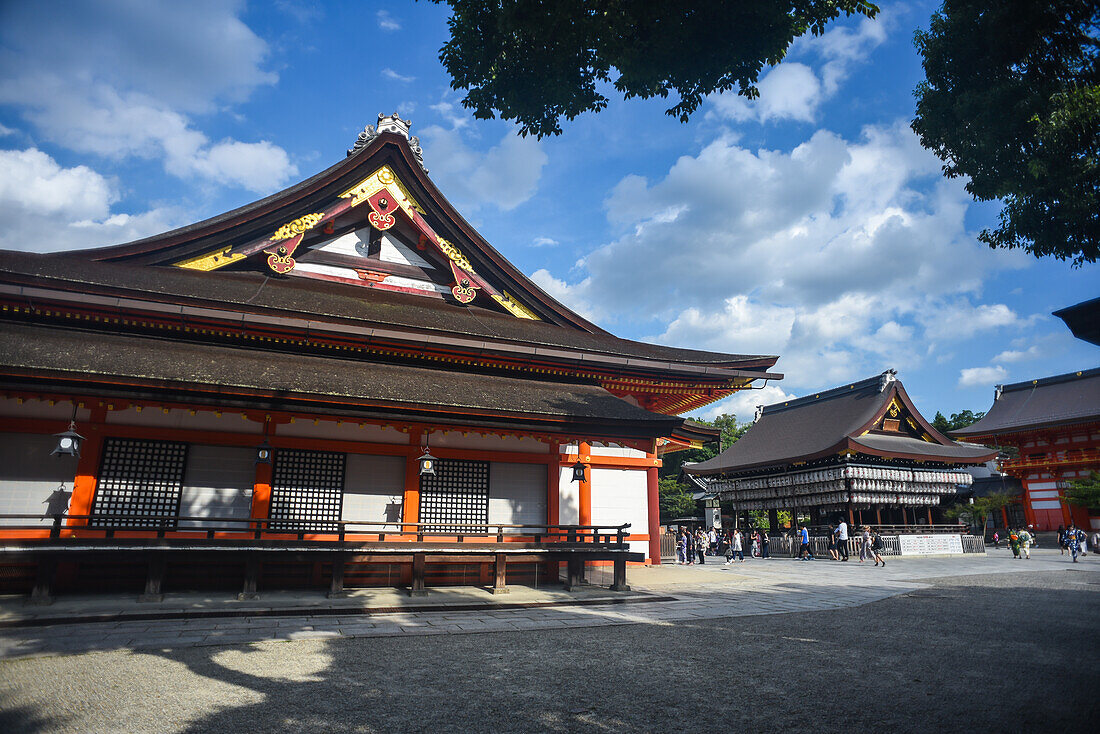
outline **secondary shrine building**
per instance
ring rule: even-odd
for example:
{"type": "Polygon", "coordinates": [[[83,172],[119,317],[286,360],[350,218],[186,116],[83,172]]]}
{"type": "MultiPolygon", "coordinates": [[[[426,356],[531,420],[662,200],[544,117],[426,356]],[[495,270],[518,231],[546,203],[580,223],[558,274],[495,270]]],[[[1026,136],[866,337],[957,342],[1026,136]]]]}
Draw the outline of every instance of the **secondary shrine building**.
{"type": "MultiPolygon", "coordinates": [[[[229,519],[258,538],[290,533],[307,540],[334,538],[343,520],[372,523],[371,532],[387,531],[386,541],[480,533],[520,539],[547,525],[616,526],[628,523],[629,550],[659,564],[657,480],[659,448],[697,445],[699,437],[676,416],[778,375],[769,372],[777,357],[714,353],[659,346],[617,338],[565,307],[537,287],[472,228],[429,179],[407,121],[382,115],[339,164],[268,198],[187,227],[124,245],[52,254],[0,253],[0,537],[23,538],[46,532],[54,516],[65,512],[64,535],[94,537],[201,537],[206,518],[218,518],[220,538],[229,519]],[[12,530],[30,524],[43,530],[12,530]]],[[[393,569],[363,576],[365,583],[388,583],[393,569]]],[[[469,574],[443,570],[438,579],[462,582],[469,574]]]]}
{"type": "Polygon", "coordinates": [[[777,527],[776,512],[781,509],[808,516],[811,524],[822,524],[841,515],[851,524],[931,525],[940,521],[940,503],[954,495],[958,486],[970,484],[972,477],[964,469],[993,459],[997,452],[983,446],[956,443],[938,432],[921,416],[893,371],[806,397],[763,407],[752,427],[726,451],[709,461],[684,466],[684,471],[705,481],[708,490],[732,501],[736,511],[769,510],[772,529],[777,527]]]}
{"type": "MultiPolygon", "coordinates": [[[[999,386],[995,390],[994,403],[982,419],[973,425],[954,431],[953,435],[1011,449],[1015,454],[999,464],[1002,471],[1020,480],[1024,488],[1023,509],[1027,524],[1038,530],[1049,531],[1073,524],[1082,529],[1100,529],[1100,514],[1083,507],[1070,505],[1062,501],[1063,491],[1071,481],[1085,479],[1093,472],[1100,471],[1100,368],[999,386]]],[[[1095,322],[1089,325],[1095,335],[1095,322]]]]}

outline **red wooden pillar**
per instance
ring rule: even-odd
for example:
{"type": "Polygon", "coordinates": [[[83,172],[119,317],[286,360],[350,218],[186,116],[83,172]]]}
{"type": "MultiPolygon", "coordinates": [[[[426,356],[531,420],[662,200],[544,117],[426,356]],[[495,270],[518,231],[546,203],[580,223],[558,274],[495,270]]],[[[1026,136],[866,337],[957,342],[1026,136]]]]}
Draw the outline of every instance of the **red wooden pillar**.
{"type": "Polygon", "coordinates": [[[585,464],[585,478],[579,482],[578,493],[578,525],[592,525],[591,498],[591,489],[592,469],[590,465],[591,457],[591,447],[589,442],[581,441],[579,445],[579,461],[585,464]]]}
{"type": "MultiPolygon", "coordinates": [[[[90,422],[78,427],[79,431],[86,439],[82,442],[68,511],[68,515],[89,515],[93,505],[97,479],[97,473],[103,446],[103,434],[106,415],[106,407],[96,407],[91,410],[90,422]]],[[[67,519],[66,526],[87,526],[87,521],[67,519]]]]}
{"type": "MultiPolygon", "coordinates": [[[[423,451],[421,447],[422,431],[418,429],[410,429],[409,434],[409,446],[407,455],[402,507],[402,522],[414,524],[419,522],[420,485],[419,458],[423,451]]],[[[414,533],[416,528],[403,528],[402,532],[414,533]]]]}
{"type": "MultiPolygon", "coordinates": [[[[273,473],[274,451],[272,451],[271,460],[266,463],[256,462],[250,517],[254,519],[265,519],[270,516],[271,486],[273,473]]],[[[263,434],[266,440],[275,434],[275,423],[265,420],[263,434]]]]}
{"type": "Polygon", "coordinates": [[[882,526],[881,511],[881,506],[875,506],[876,520],[876,525],[882,526]]]}
{"type": "Polygon", "coordinates": [[[658,467],[651,467],[647,471],[648,528],[649,538],[649,559],[651,565],[661,565],[661,553],[659,507],[658,478],[658,467]]]}
{"type": "Polygon", "coordinates": [[[1007,529],[1009,526],[1007,514],[1007,510],[1005,506],[1002,506],[1001,509],[1004,526],[1007,529]]]}
{"type": "Polygon", "coordinates": [[[933,518],[932,514],[931,507],[927,507],[927,514],[929,526],[933,524],[933,518]]]}

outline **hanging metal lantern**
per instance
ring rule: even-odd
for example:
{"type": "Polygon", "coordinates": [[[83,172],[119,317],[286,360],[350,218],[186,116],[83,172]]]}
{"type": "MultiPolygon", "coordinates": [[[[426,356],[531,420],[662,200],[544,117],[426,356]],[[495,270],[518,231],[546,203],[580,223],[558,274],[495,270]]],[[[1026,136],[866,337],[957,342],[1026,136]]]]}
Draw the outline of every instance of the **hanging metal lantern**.
{"type": "Polygon", "coordinates": [[[79,458],[80,454],[80,446],[84,437],[77,433],[75,421],[70,421],[68,430],[54,435],[58,440],[57,445],[51,453],[51,455],[64,456],[71,456],[79,458]]]}
{"type": "Polygon", "coordinates": [[[571,481],[580,481],[582,482],[586,480],[586,467],[584,463],[580,461],[578,461],[572,466],[573,472],[571,481]]]}
{"type": "Polygon", "coordinates": [[[431,455],[429,450],[425,447],[425,452],[419,459],[419,472],[421,476],[436,476],[435,465],[436,459],[431,455]]]}
{"type": "Polygon", "coordinates": [[[266,438],[256,449],[256,455],[255,464],[272,464],[272,448],[266,438]]]}

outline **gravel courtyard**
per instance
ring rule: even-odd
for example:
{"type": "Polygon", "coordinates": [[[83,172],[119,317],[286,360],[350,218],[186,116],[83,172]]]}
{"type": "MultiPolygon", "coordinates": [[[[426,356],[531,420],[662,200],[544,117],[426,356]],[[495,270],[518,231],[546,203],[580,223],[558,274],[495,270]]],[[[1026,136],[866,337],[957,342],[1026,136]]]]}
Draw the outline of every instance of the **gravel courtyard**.
{"type": "Polygon", "coordinates": [[[854,608],[665,623],[469,634],[259,642],[241,645],[107,652],[11,660],[0,663],[0,732],[196,732],[269,731],[442,732],[753,730],[976,731],[1084,731],[1097,721],[1100,684],[1095,665],[1100,647],[1100,573],[1066,569],[926,579],[930,586],[854,608]]]}

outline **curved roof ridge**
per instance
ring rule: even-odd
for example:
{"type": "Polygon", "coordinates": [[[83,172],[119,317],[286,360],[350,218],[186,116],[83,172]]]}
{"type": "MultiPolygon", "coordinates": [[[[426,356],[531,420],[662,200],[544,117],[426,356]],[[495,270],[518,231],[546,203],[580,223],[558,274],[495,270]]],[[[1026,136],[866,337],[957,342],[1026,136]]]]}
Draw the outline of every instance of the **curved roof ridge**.
{"type": "Polygon", "coordinates": [[[808,404],[829,400],[872,387],[881,392],[882,381],[885,376],[894,374],[894,370],[887,370],[880,374],[852,383],[847,386],[841,386],[790,400],[761,407],[761,416],[777,413],[786,410],[802,407],[808,404]]]}

